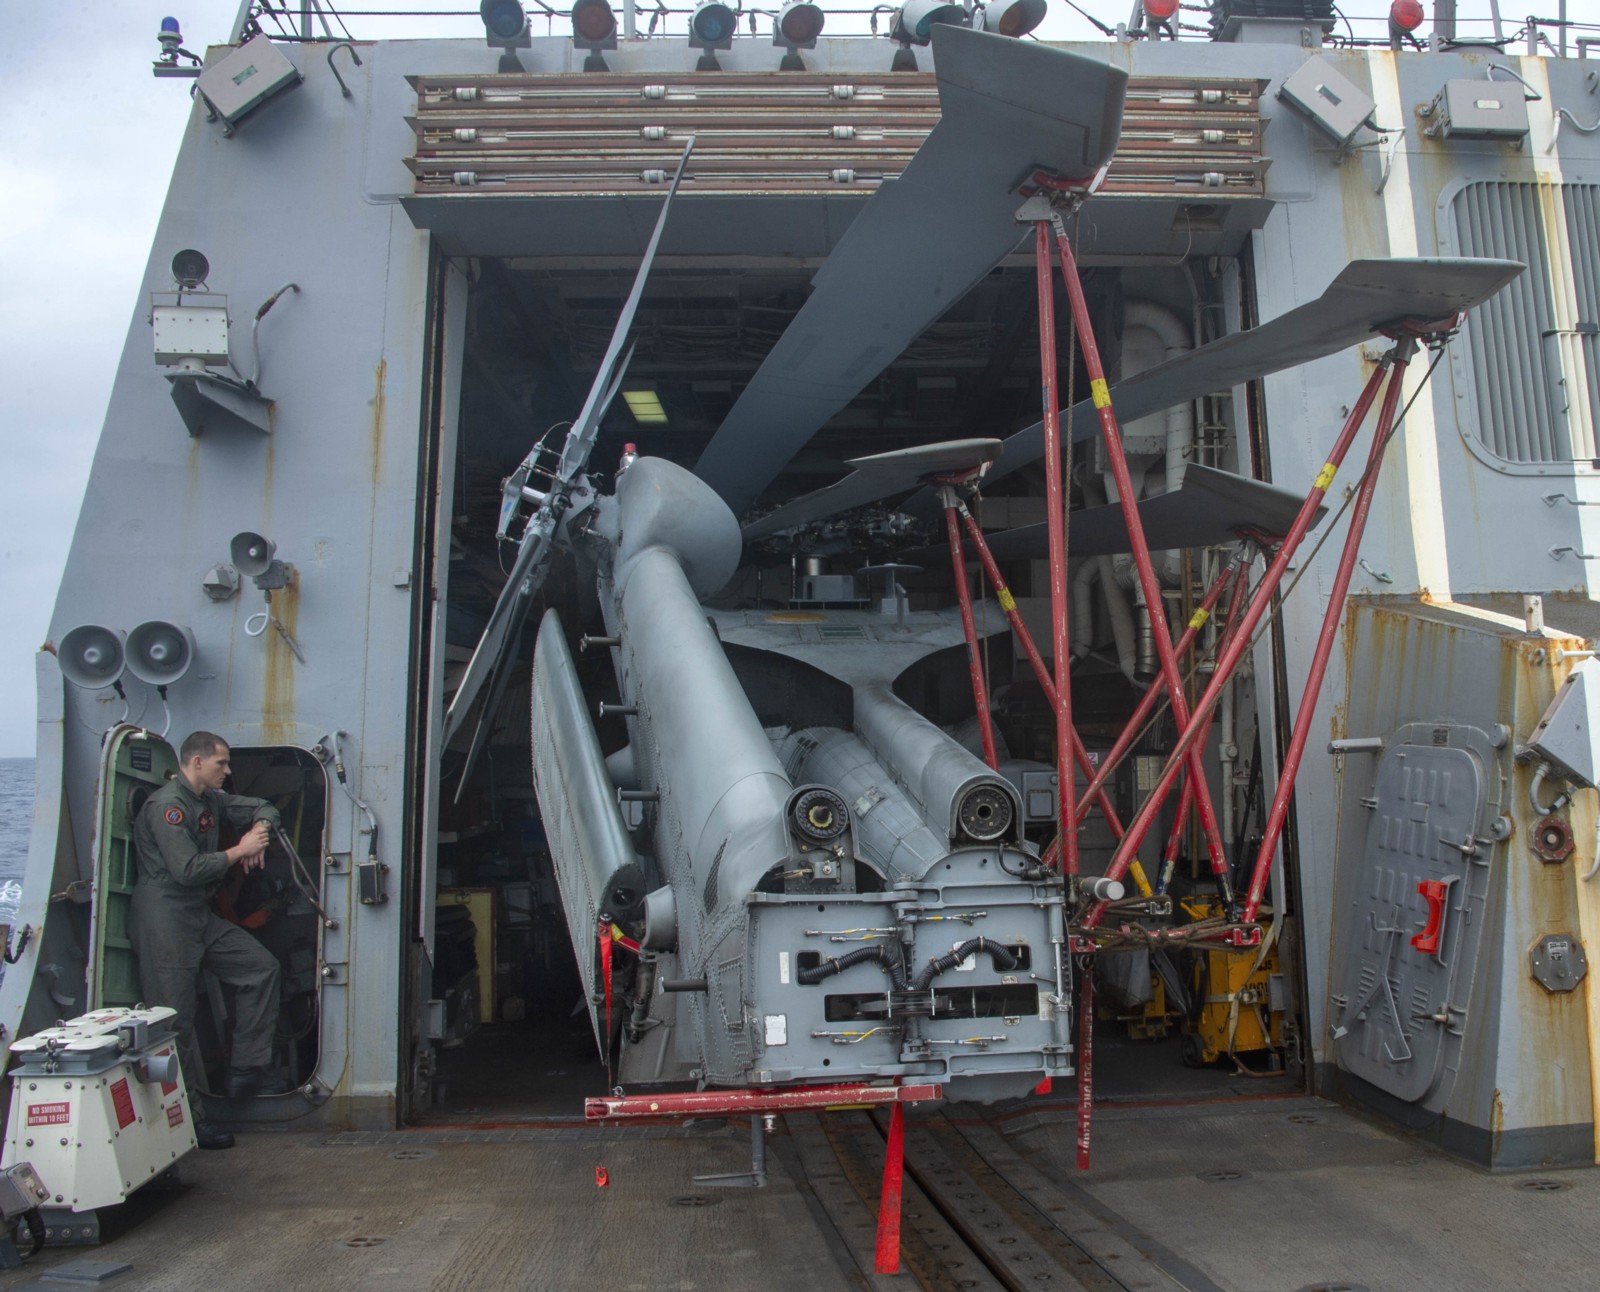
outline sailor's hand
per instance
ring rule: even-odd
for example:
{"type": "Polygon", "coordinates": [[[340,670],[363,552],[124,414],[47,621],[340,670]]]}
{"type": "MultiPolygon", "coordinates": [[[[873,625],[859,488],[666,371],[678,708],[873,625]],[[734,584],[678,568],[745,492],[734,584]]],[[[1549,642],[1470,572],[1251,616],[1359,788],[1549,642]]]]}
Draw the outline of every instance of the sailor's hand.
{"type": "Polygon", "coordinates": [[[247,874],[264,866],[265,860],[265,850],[239,858],[239,864],[243,872],[247,874]]]}
{"type": "Polygon", "coordinates": [[[260,855],[264,855],[269,842],[269,833],[267,824],[263,821],[256,821],[240,841],[240,846],[246,849],[248,854],[256,855],[259,863],[260,855]]]}

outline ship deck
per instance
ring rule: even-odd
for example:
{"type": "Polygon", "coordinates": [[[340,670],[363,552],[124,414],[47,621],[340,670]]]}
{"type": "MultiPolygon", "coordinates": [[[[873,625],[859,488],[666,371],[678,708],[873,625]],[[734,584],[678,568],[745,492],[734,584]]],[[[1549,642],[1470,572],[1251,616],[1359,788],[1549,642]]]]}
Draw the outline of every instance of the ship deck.
{"type": "Polygon", "coordinates": [[[0,1281],[2,1289],[56,1289],[83,1262],[129,1266],[103,1285],[128,1292],[257,1287],[412,1290],[608,1288],[785,1292],[835,1288],[1084,1288],[1251,1292],[1436,1288],[1587,1292],[1593,1285],[1592,1219],[1600,1202],[1600,1172],[1571,1171],[1499,1176],[1471,1167],[1348,1109],[1297,1092],[1286,1078],[1185,1071],[1175,1061],[1176,1042],[1101,1047],[1102,1101],[1096,1111],[1091,1169],[1075,1169],[1075,1107],[1063,1093],[996,1108],[956,1105],[909,1120],[902,1275],[872,1274],[873,1210],[882,1158],[881,1123],[860,1112],[782,1118],[771,1140],[766,1188],[708,1189],[692,1177],[749,1169],[749,1136],[743,1124],[588,1126],[577,1114],[576,1096],[598,1088],[586,1063],[559,1068],[524,1053],[516,1032],[481,1038],[431,1124],[390,1131],[241,1133],[233,1151],[190,1155],[175,1188],[146,1190],[104,1217],[100,1247],[51,1248],[0,1281]],[[481,1076],[519,1068],[543,1079],[532,1097],[481,1076]]]}

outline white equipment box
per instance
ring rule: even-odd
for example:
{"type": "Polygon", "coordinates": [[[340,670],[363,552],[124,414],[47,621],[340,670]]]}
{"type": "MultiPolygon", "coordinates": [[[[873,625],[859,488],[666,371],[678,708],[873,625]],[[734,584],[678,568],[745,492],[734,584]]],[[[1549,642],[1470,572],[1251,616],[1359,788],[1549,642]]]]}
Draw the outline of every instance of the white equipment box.
{"type": "Polygon", "coordinates": [[[170,1007],[141,1009],[107,1009],[93,1012],[15,1042],[10,1051],[19,1062],[9,1075],[12,1083],[9,1122],[0,1170],[28,1161],[51,1192],[46,1208],[85,1212],[121,1202],[196,1147],[192,1118],[177,1054],[170,1007]]]}

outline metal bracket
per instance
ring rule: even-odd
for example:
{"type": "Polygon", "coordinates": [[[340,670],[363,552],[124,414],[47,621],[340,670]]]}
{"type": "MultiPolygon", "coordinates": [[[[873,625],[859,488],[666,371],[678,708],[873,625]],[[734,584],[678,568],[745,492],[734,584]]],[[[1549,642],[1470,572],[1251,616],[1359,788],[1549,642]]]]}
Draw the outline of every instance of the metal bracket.
{"type": "Polygon", "coordinates": [[[763,1188],[767,1185],[766,1134],[775,1127],[775,1114],[751,1114],[751,1170],[747,1172],[693,1176],[695,1183],[710,1187],[725,1188],[763,1188]]]}

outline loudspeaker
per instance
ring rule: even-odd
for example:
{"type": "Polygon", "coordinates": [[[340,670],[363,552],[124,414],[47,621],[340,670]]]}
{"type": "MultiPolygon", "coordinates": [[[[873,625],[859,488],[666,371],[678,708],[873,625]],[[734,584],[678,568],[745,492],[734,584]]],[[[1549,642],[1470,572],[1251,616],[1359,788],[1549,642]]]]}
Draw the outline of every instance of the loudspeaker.
{"type": "Polygon", "coordinates": [[[70,683],[86,689],[95,690],[112,686],[121,678],[125,665],[124,633],[118,630],[95,624],[86,624],[69,631],[62,639],[57,651],[58,661],[63,674],[70,683]]]}
{"type": "Polygon", "coordinates": [[[186,673],[193,662],[196,648],[192,632],[186,627],[165,621],[153,620],[138,625],[128,636],[126,645],[127,669],[138,680],[154,686],[166,686],[178,681],[186,673]]]}
{"type": "Polygon", "coordinates": [[[272,564],[276,549],[275,543],[264,536],[250,531],[243,531],[233,537],[230,543],[230,560],[243,576],[253,578],[267,573],[272,564]]]}

